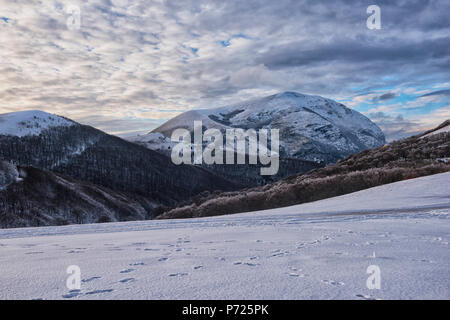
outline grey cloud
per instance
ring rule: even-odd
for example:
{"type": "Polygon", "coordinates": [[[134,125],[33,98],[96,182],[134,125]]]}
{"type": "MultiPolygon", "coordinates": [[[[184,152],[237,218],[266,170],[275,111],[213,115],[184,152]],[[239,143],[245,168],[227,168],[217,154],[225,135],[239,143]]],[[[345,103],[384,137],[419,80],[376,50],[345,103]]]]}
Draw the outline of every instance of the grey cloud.
{"type": "MultiPolygon", "coordinates": [[[[425,61],[428,59],[438,59],[450,56],[449,36],[436,39],[419,42],[399,43],[397,42],[394,46],[394,42],[375,43],[361,39],[335,39],[332,43],[320,44],[313,48],[304,49],[305,46],[303,42],[298,42],[275,48],[265,55],[259,58],[258,62],[263,63],[271,68],[277,68],[301,66],[308,65],[312,63],[326,63],[336,61],[355,63],[380,62],[391,64],[396,61],[402,61],[403,64],[414,64],[425,61]]],[[[379,65],[380,69],[385,66],[379,65]]]]}
{"type": "Polygon", "coordinates": [[[388,92],[388,93],[383,94],[375,97],[371,100],[375,101],[373,102],[384,101],[390,100],[396,97],[396,94],[392,92],[388,92]]]}
{"type": "Polygon", "coordinates": [[[440,90],[436,91],[426,94],[422,95],[421,97],[433,96],[440,95],[446,96],[450,96],[450,89],[445,89],[447,90],[440,90]]]}

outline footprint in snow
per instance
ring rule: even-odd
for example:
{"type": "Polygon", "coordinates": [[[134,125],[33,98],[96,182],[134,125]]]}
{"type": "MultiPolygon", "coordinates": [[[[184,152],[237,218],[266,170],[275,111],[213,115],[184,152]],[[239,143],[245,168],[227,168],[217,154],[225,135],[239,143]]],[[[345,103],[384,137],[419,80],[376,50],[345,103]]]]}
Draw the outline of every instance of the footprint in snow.
{"type": "Polygon", "coordinates": [[[168,260],[168,258],[167,257],[163,257],[157,260],[161,262],[168,260]]]}
{"type": "Polygon", "coordinates": [[[86,295],[90,295],[97,294],[108,293],[114,291],[113,289],[107,289],[103,290],[97,290],[91,291],[86,293],[86,295]]]}
{"type": "Polygon", "coordinates": [[[172,273],[174,274],[169,274],[170,277],[177,277],[186,276],[189,274],[187,273],[172,273]]]}
{"type": "Polygon", "coordinates": [[[281,252],[277,253],[275,253],[270,256],[271,257],[276,257],[283,256],[287,253],[281,252]]]}
{"type": "Polygon", "coordinates": [[[109,251],[123,251],[123,249],[118,247],[114,247],[116,248],[111,248],[107,250],[109,251]]]}
{"type": "Polygon", "coordinates": [[[222,261],[226,261],[226,258],[222,257],[215,257],[216,260],[222,261]]]}
{"type": "Polygon", "coordinates": [[[132,263],[128,265],[130,266],[143,266],[146,264],[143,262],[136,262],[138,263],[132,263]]]}
{"type": "Polygon", "coordinates": [[[128,273],[135,271],[135,269],[130,268],[128,269],[127,269],[120,271],[121,274],[128,273]]]}
{"type": "Polygon", "coordinates": [[[87,279],[83,279],[82,282],[85,283],[90,282],[94,280],[96,280],[102,278],[99,276],[95,276],[87,279]]]}
{"type": "Polygon", "coordinates": [[[142,246],[148,244],[145,242],[134,242],[136,243],[131,243],[132,246],[142,246]]]}
{"type": "Polygon", "coordinates": [[[123,283],[134,282],[135,280],[135,278],[126,278],[119,281],[119,282],[123,283]]]}
{"type": "Polygon", "coordinates": [[[303,278],[307,275],[303,274],[301,274],[292,272],[290,273],[289,274],[290,277],[296,277],[303,278]]]}
{"type": "Polygon", "coordinates": [[[330,285],[339,286],[344,286],[345,284],[345,283],[332,280],[322,280],[322,282],[330,285]]]}
{"type": "Polygon", "coordinates": [[[36,244],[26,244],[22,245],[22,248],[29,248],[37,246],[36,244]]]}
{"type": "Polygon", "coordinates": [[[429,263],[434,263],[434,261],[426,259],[421,259],[420,262],[429,263]]]}
{"type": "Polygon", "coordinates": [[[358,294],[354,296],[361,298],[365,300],[380,300],[378,299],[377,299],[373,297],[372,297],[369,295],[358,294]]]}
{"type": "Polygon", "coordinates": [[[204,267],[200,265],[198,266],[194,266],[194,270],[198,270],[203,268],[204,267]]]}
{"type": "Polygon", "coordinates": [[[245,263],[245,265],[253,267],[260,265],[261,264],[253,263],[247,263],[249,262],[245,263]]]}
{"type": "Polygon", "coordinates": [[[63,298],[67,299],[71,298],[76,297],[81,294],[81,291],[79,290],[72,290],[70,291],[69,292],[69,293],[62,296],[63,298]]]}
{"type": "Polygon", "coordinates": [[[271,251],[271,253],[270,257],[272,257],[281,256],[285,254],[287,252],[282,252],[282,250],[280,249],[275,250],[271,251]]]}

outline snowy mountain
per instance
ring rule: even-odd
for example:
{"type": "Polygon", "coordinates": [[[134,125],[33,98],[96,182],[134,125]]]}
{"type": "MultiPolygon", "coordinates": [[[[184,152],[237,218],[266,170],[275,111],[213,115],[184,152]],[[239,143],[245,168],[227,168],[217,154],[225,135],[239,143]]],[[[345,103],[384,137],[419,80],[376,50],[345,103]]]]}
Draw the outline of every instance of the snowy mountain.
{"type": "MultiPolygon", "coordinates": [[[[343,196],[306,204],[260,212],[242,213],[238,215],[174,221],[147,221],[0,230],[1,299],[59,299],[63,300],[96,299],[218,299],[244,300],[299,299],[358,299],[362,300],[383,299],[450,299],[450,282],[448,269],[450,262],[450,205],[448,184],[450,172],[389,184],[343,196]],[[66,288],[66,268],[74,263],[81,268],[81,286],[79,290],[66,288]],[[368,266],[379,266],[381,273],[380,291],[368,287],[368,266]]],[[[181,312],[178,308],[172,317],[176,319],[181,312]]]]}
{"type": "Polygon", "coordinates": [[[64,126],[65,127],[71,126],[75,124],[73,121],[38,110],[32,110],[28,111],[25,111],[0,114],[0,135],[8,135],[20,137],[31,135],[32,136],[40,135],[46,129],[64,126]]]}
{"type": "Polygon", "coordinates": [[[125,192],[148,197],[153,201],[166,205],[171,205],[205,191],[226,190],[235,190],[241,186],[205,169],[188,165],[176,166],[165,156],[159,153],[107,134],[92,127],[79,124],[73,121],[39,111],[28,111],[0,115],[0,158],[13,162],[18,165],[31,166],[61,174],[77,180],[89,182],[120,192],[125,192]]]}
{"type": "Polygon", "coordinates": [[[329,99],[292,92],[286,92],[276,95],[223,107],[212,109],[192,110],[184,113],[170,120],[147,135],[135,137],[133,140],[145,145],[152,149],[167,152],[171,145],[170,138],[173,131],[178,128],[185,128],[192,131],[194,120],[203,122],[203,127],[224,130],[228,128],[256,129],[273,128],[280,130],[280,153],[282,157],[291,158],[321,162],[325,164],[335,162],[349,155],[366,149],[379,147],[385,143],[385,138],[380,128],[363,115],[341,104],[329,99]]]}

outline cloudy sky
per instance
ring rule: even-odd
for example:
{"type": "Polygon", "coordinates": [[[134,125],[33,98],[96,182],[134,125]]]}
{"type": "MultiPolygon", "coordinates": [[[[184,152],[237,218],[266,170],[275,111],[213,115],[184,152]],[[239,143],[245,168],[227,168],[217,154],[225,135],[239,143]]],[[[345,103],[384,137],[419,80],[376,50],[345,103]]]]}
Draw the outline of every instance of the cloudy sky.
{"type": "Polygon", "coordinates": [[[163,122],[188,109],[215,107],[285,91],[292,91],[323,96],[337,100],[363,113],[381,126],[390,140],[437,125],[450,116],[450,0],[387,1],[249,0],[209,0],[165,1],[159,0],[19,1],[0,0],[0,113],[29,109],[38,109],[66,116],[82,123],[89,124],[111,133],[124,136],[147,132],[163,122]],[[374,4],[381,8],[381,29],[368,29],[366,23],[368,6],[374,4]]]}

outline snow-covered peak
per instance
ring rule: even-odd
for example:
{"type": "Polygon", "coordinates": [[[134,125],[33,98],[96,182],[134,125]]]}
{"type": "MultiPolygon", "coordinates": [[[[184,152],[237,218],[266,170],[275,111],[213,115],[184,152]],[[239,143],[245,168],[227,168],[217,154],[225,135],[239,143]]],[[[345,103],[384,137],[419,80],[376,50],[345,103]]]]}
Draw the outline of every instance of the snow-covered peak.
{"type": "Polygon", "coordinates": [[[281,151],[284,156],[328,163],[365,149],[379,147],[385,143],[385,137],[379,127],[362,114],[330,99],[293,92],[284,92],[263,98],[246,101],[229,106],[210,109],[191,110],[172,119],[153,131],[161,133],[166,137],[170,137],[173,131],[178,128],[193,129],[194,121],[202,121],[203,127],[223,130],[230,128],[255,129],[280,129],[281,151]]]}
{"type": "Polygon", "coordinates": [[[24,111],[0,114],[0,135],[6,135],[22,137],[32,135],[39,135],[44,130],[50,128],[64,126],[71,126],[75,124],[74,122],[52,114],[37,110],[27,110],[29,111],[24,111]]]}

